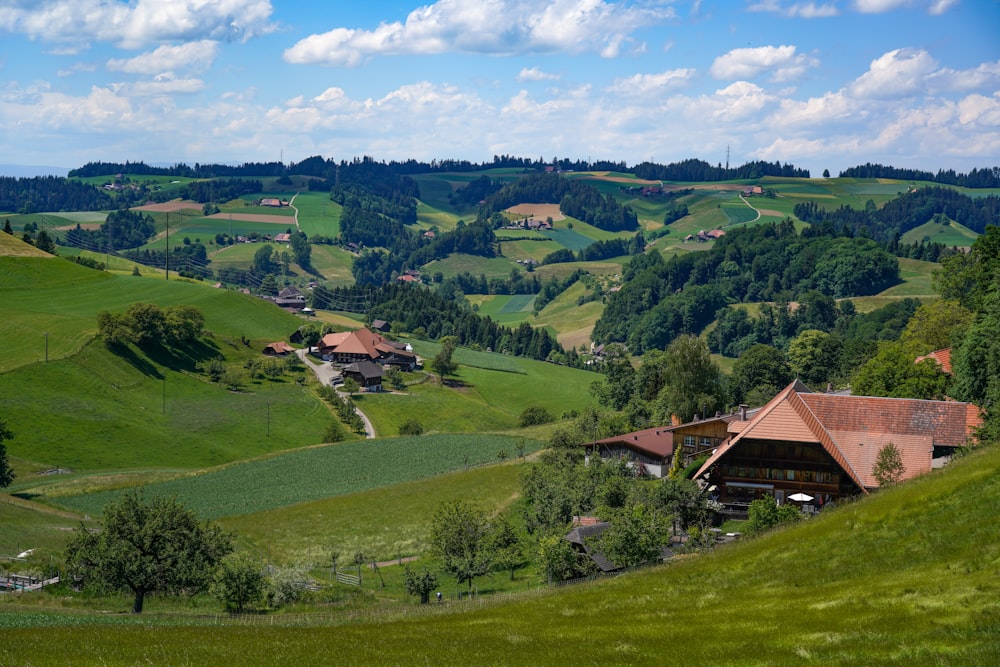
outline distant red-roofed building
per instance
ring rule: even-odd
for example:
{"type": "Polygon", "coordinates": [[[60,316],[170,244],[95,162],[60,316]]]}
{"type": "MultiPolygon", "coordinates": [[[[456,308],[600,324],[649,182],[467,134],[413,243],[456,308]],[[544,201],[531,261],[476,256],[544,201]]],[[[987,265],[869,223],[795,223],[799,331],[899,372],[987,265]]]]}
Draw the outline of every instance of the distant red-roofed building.
{"type": "Polygon", "coordinates": [[[784,504],[793,493],[809,495],[817,506],[846,497],[867,493],[880,486],[872,473],[879,450],[891,442],[900,450],[905,470],[900,481],[922,475],[944,464],[955,450],[970,441],[982,420],[977,406],[961,402],[856,396],[813,392],[796,380],[748,419],[728,423],[729,436],[695,474],[717,493],[721,502],[734,514],[745,513],[750,501],[766,496],[784,504]]]}
{"type": "Polygon", "coordinates": [[[321,357],[325,360],[343,364],[348,364],[361,361],[370,361],[385,365],[394,365],[409,371],[416,367],[416,356],[405,344],[391,341],[365,327],[354,331],[327,334],[321,340],[318,347],[321,357]]]}
{"type": "Polygon", "coordinates": [[[294,348],[283,340],[282,341],[269,343],[264,347],[263,354],[270,356],[285,356],[290,353],[294,353],[294,348]]]}
{"type": "Polygon", "coordinates": [[[950,348],[943,348],[945,349],[936,350],[926,355],[919,356],[915,359],[915,363],[918,363],[926,359],[931,359],[937,363],[945,374],[951,375],[952,373],[951,357],[952,349],[950,348]]]}

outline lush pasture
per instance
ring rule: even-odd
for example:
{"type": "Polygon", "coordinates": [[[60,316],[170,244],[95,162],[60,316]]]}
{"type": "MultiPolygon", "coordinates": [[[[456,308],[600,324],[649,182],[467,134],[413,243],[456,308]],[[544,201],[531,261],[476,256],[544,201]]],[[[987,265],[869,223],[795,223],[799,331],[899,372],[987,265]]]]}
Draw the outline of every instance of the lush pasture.
{"type": "Polygon", "coordinates": [[[503,242],[502,247],[502,251],[504,256],[514,260],[522,260],[531,259],[539,263],[550,253],[561,248],[562,246],[546,238],[532,240],[524,239],[503,242]]]}
{"type": "MultiPolygon", "coordinates": [[[[260,459],[237,463],[212,471],[146,485],[147,493],[159,495],[173,495],[204,518],[246,515],[309,501],[389,486],[497,461],[499,451],[504,450],[513,458],[517,446],[523,446],[527,452],[537,450],[539,443],[506,436],[474,434],[447,434],[355,441],[302,449],[260,459]]],[[[103,491],[74,496],[62,496],[56,499],[61,506],[98,516],[103,506],[118,495],[119,491],[103,491]]]]}
{"type": "Polygon", "coordinates": [[[686,664],[736,665],[815,664],[868,665],[924,664],[983,665],[1000,663],[1000,586],[996,574],[1000,545],[996,542],[993,510],[1000,499],[1000,450],[993,448],[870,499],[840,507],[792,527],[695,557],[589,584],[541,590],[511,599],[483,597],[476,603],[452,603],[355,621],[320,613],[312,627],[293,627],[301,616],[239,626],[219,625],[215,619],[155,622],[74,614],[0,612],[4,635],[0,656],[11,664],[64,664],[68,661],[119,663],[287,662],[327,665],[332,650],[346,664],[411,664],[422,660],[436,664],[662,664],[667,654],[686,664]],[[705,641],[706,627],[725,632],[724,641],[705,641]]]}
{"type": "Polygon", "coordinates": [[[514,326],[530,318],[532,311],[535,295],[468,295],[468,299],[479,306],[479,315],[488,316],[495,321],[508,326],[514,326]]]}
{"type": "MultiPolygon", "coordinates": [[[[265,548],[274,561],[287,563],[328,564],[329,551],[334,547],[348,558],[359,551],[379,561],[425,552],[432,516],[440,503],[456,499],[473,500],[482,508],[504,508],[518,492],[520,466],[509,464],[475,467],[384,487],[302,502],[272,510],[225,518],[221,522],[223,526],[236,532],[240,538],[258,548],[265,548]]],[[[517,451],[507,449],[511,460],[516,459],[517,451]]],[[[535,444],[525,440],[525,453],[535,444]]]]}
{"type": "Polygon", "coordinates": [[[504,278],[509,277],[511,270],[515,268],[524,268],[507,257],[486,258],[478,256],[458,253],[441,260],[436,260],[425,265],[423,271],[430,274],[441,272],[445,278],[456,276],[464,272],[477,276],[482,274],[489,278],[497,277],[504,278]]]}
{"type": "Polygon", "coordinates": [[[581,282],[577,282],[544,307],[536,318],[532,320],[533,324],[549,327],[557,333],[557,339],[564,348],[577,348],[589,346],[591,333],[596,322],[603,312],[603,304],[599,301],[590,301],[580,306],[577,302],[579,298],[585,296],[588,290],[581,282]]]}
{"type": "Polygon", "coordinates": [[[96,314],[103,310],[120,312],[136,301],[148,301],[163,305],[186,304],[200,308],[205,315],[207,328],[219,334],[232,337],[264,338],[283,337],[299,325],[296,318],[259,299],[213,289],[197,282],[116,275],[97,271],[57,259],[31,259],[0,257],[0,311],[4,314],[0,330],[7,343],[0,350],[0,372],[44,359],[44,333],[49,332],[49,359],[62,358],[75,352],[96,333],[96,314]]]}
{"type": "MultiPolygon", "coordinates": [[[[555,416],[559,416],[563,411],[582,408],[592,404],[593,400],[589,393],[589,383],[599,377],[591,372],[524,358],[490,352],[482,352],[458,348],[452,358],[460,364],[459,379],[469,383],[491,405],[503,407],[516,416],[527,407],[538,405],[546,408],[555,416]]],[[[439,348],[437,344],[424,341],[412,341],[414,348],[420,356],[426,359],[433,358],[439,348]]]]}
{"type": "MultiPolygon", "coordinates": [[[[0,557],[10,557],[15,556],[29,549],[51,553],[61,551],[71,530],[80,526],[80,519],[77,515],[57,510],[12,496],[0,496],[0,525],[4,526],[0,533],[0,557]]],[[[8,566],[0,559],[0,571],[8,566]]]]}
{"type": "MultiPolygon", "coordinates": [[[[754,221],[759,219],[760,215],[757,210],[739,200],[738,204],[735,203],[726,205],[721,208],[727,219],[727,226],[741,224],[754,221]]],[[[750,202],[753,207],[759,206],[759,201],[755,200],[750,202]]]]}
{"type": "Polygon", "coordinates": [[[898,258],[900,269],[900,277],[903,282],[884,291],[877,296],[902,297],[912,296],[936,298],[937,294],[932,285],[932,273],[940,268],[940,264],[931,262],[906,258],[898,258]]]}
{"type": "Polygon", "coordinates": [[[904,243],[910,243],[926,241],[942,243],[949,247],[953,246],[966,247],[971,246],[978,234],[956,222],[951,221],[947,226],[930,221],[905,233],[900,240],[904,243]]]}
{"type": "Polygon", "coordinates": [[[322,280],[331,286],[348,285],[355,283],[351,270],[353,258],[351,253],[337,246],[327,245],[312,245],[311,260],[314,269],[322,276],[322,280]]]}
{"type": "MultiPolygon", "coordinates": [[[[168,370],[161,359],[154,360],[132,351],[125,354],[112,354],[100,343],[92,343],[71,357],[21,368],[3,374],[5,419],[17,437],[7,444],[11,455],[43,467],[64,467],[79,471],[206,467],[273,451],[320,443],[332,417],[328,409],[305,387],[297,386],[287,374],[284,381],[252,382],[243,393],[234,393],[191,374],[190,366],[198,357],[179,359],[183,371],[168,370]]],[[[205,357],[227,351],[227,343],[219,340],[217,350],[208,347],[197,353],[205,357]]],[[[17,479],[18,484],[33,484],[29,478],[17,479]]],[[[54,480],[37,480],[44,485],[54,480]]]]}
{"type": "Polygon", "coordinates": [[[427,433],[433,434],[454,433],[475,433],[504,431],[517,427],[517,415],[509,412],[506,406],[490,405],[477,388],[471,385],[470,372],[474,369],[462,367],[454,379],[462,383],[460,387],[439,385],[436,378],[423,383],[411,385],[402,393],[363,394],[355,397],[356,404],[369,418],[380,436],[398,435],[401,424],[414,418],[421,423],[427,433]]]}
{"type": "Polygon", "coordinates": [[[295,196],[293,204],[299,211],[298,219],[300,230],[310,237],[318,235],[336,238],[340,232],[340,218],[342,211],[342,206],[330,200],[329,193],[321,192],[301,192],[295,196]]]}

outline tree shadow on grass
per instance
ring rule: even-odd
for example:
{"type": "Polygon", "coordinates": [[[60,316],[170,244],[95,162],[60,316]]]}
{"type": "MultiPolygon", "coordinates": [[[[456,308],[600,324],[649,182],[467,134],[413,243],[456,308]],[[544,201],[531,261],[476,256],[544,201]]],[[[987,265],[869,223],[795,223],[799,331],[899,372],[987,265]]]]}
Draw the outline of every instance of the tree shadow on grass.
{"type": "Polygon", "coordinates": [[[176,371],[198,372],[200,365],[210,360],[220,356],[219,347],[212,341],[199,340],[194,342],[171,348],[160,345],[150,345],[144,351],[150,359],[161,365],[176,371]]]}
{"type": "Polygon", "coordinates": [[[134,367],[139,372],[148,377],[156,379],[163,379],[163,375],[150,360],[139,354],[130,345],[123,345],[111,348],[114,353],[134,367]]]}

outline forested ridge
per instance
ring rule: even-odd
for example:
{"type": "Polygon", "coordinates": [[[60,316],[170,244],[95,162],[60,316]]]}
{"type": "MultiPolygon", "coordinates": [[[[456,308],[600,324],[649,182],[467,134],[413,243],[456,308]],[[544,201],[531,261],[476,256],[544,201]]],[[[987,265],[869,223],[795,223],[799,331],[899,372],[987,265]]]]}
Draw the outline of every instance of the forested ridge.
{"type": "Polygon", "coordinates": [[[915,181],[927,181],[970,188],[995,188],[1000,187],[1000,167],[996,167],[980,169],[974,168],[967,174],[957,173],[953,170],[940,170],[936,173],[920,170],[899,168],[878,164],[868,163],[840,171],[839,177],[863,178],[867,179],[880,178],[915,181]]]}
{"type": "Polygon", "coordinates": [[[89,185],[53,176],[27,178],[0,177],[0,211],[6,211],[27,214],[38,212],[77,211],[89,211],[106,210],[115,206],[110,195],[89,185]]]}
{"type": "Polygon", "coordinates": [[[803,221],[816,225],[829,224],[836,233],[868,237],[883,242],[893,242],[910,230],[931,221],[943,223],[950,219],[979,234],[984,233],[986,226],[1000,224],[1000,197],[993,195],[973,198],[949,187],[932,186],[919,188],[889,201],[879,209],[871,202],[863,209],[843,206],[828,211],[815,201],[801,202],[794,207],[794,214],[803,221]]]}
{"type": "Polygon", "coordinates": [[[600,342],[626,342],[633,353],[662,348],[679,334],[699,332],[714,319],[716,311],[729,303],[784,299],[790,301],[813,289],[832,298],[875,294],[899,281],[899,268],[897,259],[870,239],[798,235],[789,219],[782,222],[735,229],[717,241],[709,252],[691,253],[665,260],[657,253],[636,256],[624,267],[622,288],[608,297],[604,313],[594,328],[593,339],[600,342]]]}

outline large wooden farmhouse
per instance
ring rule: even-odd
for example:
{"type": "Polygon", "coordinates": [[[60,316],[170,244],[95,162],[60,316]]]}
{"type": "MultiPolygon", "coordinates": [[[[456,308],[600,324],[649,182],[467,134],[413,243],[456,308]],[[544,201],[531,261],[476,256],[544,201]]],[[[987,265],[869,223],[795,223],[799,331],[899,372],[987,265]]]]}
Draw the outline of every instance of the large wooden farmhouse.
{"type": "Polygon", "coordinates": [[[755,498],[771,497],[781,504],[794,494],[805,494],[817,507],[844,497],[867,493],[879,486],[872,472],[880,449],[892,442],[900,451],[904,468],[902,480],[918,476],[944,464],[957,448],[969,442],[981,420],[978,407],[970,403],[815,393],[796,380],[761,408],[674,425],[646,429],[585,444],[588,455],[632,461],[639,471],[654,477],[665,477],[677,447],[685,463],[705,454],[711,454],[695,475],[731,513],[742,514],[755,498]]]}
{"type": "Polygon", "coordinates": [[[794,494],[808,495],[817,506],[879,488],[873,471],[879,451],[891,442],[900,451],[904,470],[900,480],[914,478],[944,464],[957,448],[969,442],[981,420],[977,405],[959,402],[856,396],[813,392],[796,380],[747,420],[732,420],[728,425],[729,436],[696,473],[731,511],[744,510],[755,498],[772,497],[780,504],[794,494]]]}
{"type": "Polygon", "coordinates": [[[324,360],[344,364],[365,361],[375,362],[384,365],[395,365],[408,372],[416,367],[416,355],[403,344],[389,340],[365,327],[354,331],[326,334],[319,343],[319,353],[324,360]]]}

